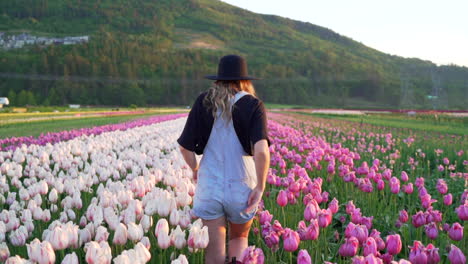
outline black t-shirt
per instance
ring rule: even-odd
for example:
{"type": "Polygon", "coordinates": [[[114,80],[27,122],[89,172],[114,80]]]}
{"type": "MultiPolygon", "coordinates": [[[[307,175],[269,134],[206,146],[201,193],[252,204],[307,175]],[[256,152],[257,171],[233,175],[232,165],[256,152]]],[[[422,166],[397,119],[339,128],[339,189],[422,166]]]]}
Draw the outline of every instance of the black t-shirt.
{"type": "MultiPolygon", "coordinates": [[[[240,98],[233,106],[232,115],[233,125],[239,140],[245,152],[253,157],[253,146],[258,140],[266,139],[270,146],[270,141],[268,137],[267,124],[267,117],[265,108],[263,102],[254,96],[247,94],[240,98]]],[[[190,112],[182,133],[177,142],[186,149],[194,152],[199,155],[202,154],[210,136],[214,121],[213,113],[203,105],[203,100],[207,93],[206,91],[198,96],[190,112]]]]}

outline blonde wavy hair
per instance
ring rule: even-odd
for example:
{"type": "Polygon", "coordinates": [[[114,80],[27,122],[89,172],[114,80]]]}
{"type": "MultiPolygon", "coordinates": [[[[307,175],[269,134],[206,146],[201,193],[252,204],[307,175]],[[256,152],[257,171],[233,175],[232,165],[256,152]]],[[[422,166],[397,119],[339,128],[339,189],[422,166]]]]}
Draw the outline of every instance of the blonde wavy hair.
{"type": "Polygon", "coordinates": [[[218,80],[209,88],[208,92],[203,101],[203,103],[207,108],[211,110],[214,118],[218,117],[216,114],[218,109],[222,110],[221,111],[221,116],[226,120],[230,120],[232,117],[232,113],[230,107],[230,100],[236,93],[240,91],[244,91],[256,97],[256,93],[253,85],[250,80],[222,81],[218,80]]]}

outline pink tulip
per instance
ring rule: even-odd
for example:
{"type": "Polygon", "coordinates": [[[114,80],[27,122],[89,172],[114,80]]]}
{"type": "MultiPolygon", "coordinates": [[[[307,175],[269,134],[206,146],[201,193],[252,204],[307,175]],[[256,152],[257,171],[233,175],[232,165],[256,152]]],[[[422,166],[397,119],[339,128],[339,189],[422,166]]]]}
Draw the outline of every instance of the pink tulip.
{"type": "Polygon", "coordinates": [[[260,225],[264,225],[267,222],[271,222],[271,221],[273,217],[268,210],[263,211],[259,212],[259,221],[260,225]]]}
{"type": "Polygon", "coordinates": [[[428,258],[427,257],[428,262],[426,263],[431,264],[436,264],[440,262],[440,257],[438,252],[438,248],[436,248],[431,243],[427,245],[426,250],[428,258]]]}
{"type": "Polygon", "coordinates": [[[456,208],[457,216],[458,214],[459,219],[464,221],[468,221],[468,199],[466,203],[465,201],[465,204],[463,204],[456,208]]]}
{"type": "Polygon", "coordinates": [[[204,226],[199,232],[197,236],[195,236],[195,247],[198,248],[202,249],[207,247],[209,242],[208,226],[204,226]]]}
{"type": "Polygon", "coordinates": [[[357,238],[353,236],[349,238],[347,238],[345,239],[345,243],[340,246],[339,250],[339,254],[344,257],[352,257],[356,255],[359,246],[359,242],[357,238]]]}
{"type": "Polygon", "coordinates": [[[377,246],[377,250],[380,251],[384,249],[385,249],[386,245],[382,238],[380,236],[380,232],[375,229],[373,229],[370,234],[369,236],[373,238],[374,238],[375,241],[377,246]]]}
{"type": "Polygon", "coordinates": [[[453,240],[455,241],[459,241],[463,239],[463,231],[464,231],[462,226],[457,222],[451,226],[451,227],[448,232],[449,237],[453,240]]]}
{"type": "Polygon", "coordinates": [[[332,214],[330,210],[328,209],[322,209],[318,214],[318,223],[319,227],[324,228],[331,224],[332,218],[332,214]]]}
{"type": "Polygon", "coordinates": [[[280,241],[278,234],[275,232],[271,232],[265,235],[265,241],[266,245],[270,248],[276,247],[279,243],[279,239],[280,241]]]}
{"type": "Polygon", "coordinates": [[[315,202],[312,202],[308,203],[304,211],[304,218],[306,221],[310,221],[311,219],[315,219],[317,218],[318,210],[320,210],[320,209],[317,203],[313,200],[315,202]]]}
{"type": "Polygon", "coordinates": [[[436,189],[437,189],[439,193],[444,194],[446,194],[448,190],[448,188],[446,183],[443,179],[439,179],[437,180],[436,189]]]}
{"type": "Polygon", "coordinates": [[[86,251],[85,259],[87,263],[95,263],[110,264],[112,259],[111,250],[107,242],[103,241],[99,243],[98,243],[94,241],[87,243],[85,246],[85,253],[86,251]]]}
{"type": "Polygon", "coordinates": [[[447,205],[448,206],[452,204],[453,197],[451,193],[448,194],[443,197],[444,206],[445,205],[447,205]]]}
{"type": "Polygon", "coordinates": [[[414,189],[413,188],[413,184],[411,183],[406,184],[408,185],[403,185],[402,187],[403,191],[407,194],[409,194],[413,193],[414,189]]]}
{"type": "Polygon", "coordinates": [[[423,177],[419,177],[417,178],[416,178],[415,182],[415,186],[419,188],[423,187],[425,184],[425,182],[423,181],[425,181],[423,177]]]}
{"type": "Polygon", "coordinates": [[[399,213],[399,218],[400,222],[405,223],[407,222],[409,218],[408,214],[406,210],[401,210],[399,213]]]}
{"type": "Polygon", "coordinates": [[[361,221],[361,224],[366,226],[368,230],[369,229],[370,230],[372,228],[373,216],[369,217],[362,217],[360,223],[361,221]]]}
{"type": "Polygon", "coordinates": [[[444,166],[440,164],[438,167],[438,170],[441,172],[445,171],[444,170],[444,166]]]}
{"type": "Polygon", "coordinates": [[[438,234],[438,230],[437,226],[434,222],[428,223],[430,224],[425,225],[425,229],[426,235],[427,235],[429,239],[433,240],[437,238],[438,234]]]}
{"type": "Polygon", "coordinates": [[[412,217],[412,222],[413,226],[417,228],[426,224],[426,218],[423,212],[421,210],[414,215],[412,217]]]}
{"type": "Polygon", "coordinates": [[[119,245],[123,245],[127,243],[127,228],[124,223],[120,223],[117,227],[115,231],[113,239],[113,243],[119,245]]]}
{"type": "Polygon", "coordinates": [[[53,249],[51,244],[47,241],[40,242],[36,237],[27,247],[28,255],[30,260],[36,262],[40,264],[51,264],[55,263],[56,257],[53,249]]]}
{"type": "Polygon", "coordinates": [[[399,193],[400,189],[400,184],[399,180],[395,177],[392,177],[390,180],[390,189],[392,193],[397,194],[399,193]]]}
{"type": "Polygon", "coordinates": [[[389,264],[391,263],[393,259],[393,255],[389,254],[390,253],[386,253],[380,256],[380,257],[382,260],[384,264],[389,264]]]}
{"type": "Polygon", "coordinates": [[[347,226],[345,230],[345,237],[349,238],[349,237],[353,236],[354,228],[355,230],[356,226],[354,223],[350,222],[347,226]]]}
{"type": "Polygon", "coordinates": [[[248,264],[263,264],[264,262],[264,257],[265,259],[263,252],[260,248],[255,248],[255,246],[248,246],[243,252],[241,258],[241,263],[248,264]]]}
{"type": "Polygon", "coordinates": [[[448,255],[448,259],[450,260],[451,264],[465,264],[466,262],[466,258],[462,251],[459,248],[452,244],[451,247],[450,251],[448,255]]]}
{"type": "Polygon", "coordinates": [[[282,207],[286,206],[288,202],[288,199],[286,191],[282,190],[281,189],[277,197],[277,204],[282,207]]]}
{"type": "Polygon", "coordinates": [[[185,229],[183,232],[180,226],[178,225],[175,229],[171,230],[171,235],[170,233],[171,240],[171,244],[175,246],[177,249],[181,249],[185,247],[186,243],[185,234],[185,229]]]}
{"type": "Polygon", "coordinates": [[[306,240],[315,240],[318,238],[319,234],[319,225],[317,220],[316,219],[312,219],[310,224],[309,225],[306,230],[306,234],[305,236],[306,240]]]}
{"type": "Polygon", "coordinates": [[[378,258],[374,255],[372,254],[370,254],[365,257],[365,264],[383,264],[383,263],[382,259],[378,258]]]}
{"type": "Polygon", "coordinates": [[[297,264],[312,264],[311,258],[307,250],[303,249],[299,251],[297,259],[297,264]]]}
{"type": "Polygon", "coordinates": [[[332,214],[336,214],[338,212],[339,208],[339,204],[337,199],[336,198],[332,198],[334,199],[330,202],[328,207],[332,213],[332,214]]]}
{"type": "Polygon", "coordinates": [[[380,178],[377,182],[377,188],[380,192],[381,191],[385,188],[385,182],[382,180],[380,178]]]}
{"type": "Polygon", "coordinates": [[[405,182],[406,182],[410,179],[409,178],[406,172],[404,171],[402,171],[401,174],[401,180],[405,182]]]}
{"type": "Polygon", "coordinates": [[[2,242],[1,244],[0,242],[0,262],[4,263],[10,256],[10,254],[8,246],[7,247],[6,243],[2,242]]]}
{"type": "Polygon", "coordinates": [[[304,240],[306,240],[306,233],[307,227],[304,221],[302,219],[300,222],[299,220],[297,231],[298,235],[299,234],[301,241],[304,240]]]}
{"type": "Polygon", "coordinates": [[[348,202],[346,206],[346,212],[347,214],[351,214],[356,208],[352,200],[348,202]]]}
{"type": "Polygon", "coordinates": [[[79,261],[77,256],[75,252],[74,252],[70,254],[67,254],[64,258],[61,263],[64,264],[79,264],[79,261]]]}
{"type": "Polygon", "coordinates": [[[366,226],[364,225],[356,225],[355,228],[351,234],[352,234],[352,236],[356,237],[361,245],[364,244],[368,236],[368,230],[366,226]]]}
{"type": "Polygon", "coordinates": [[[284,242],[284,250],[291,252],[295,251],[298,248],[300,240],[298,233],[288,228],[285,228],[284,231],[285,231],[282,237],[284,242]]]}
{"type": "Polygon", "coordinates": [[[377,255],[377,245],[374,238],[372,237],[368,237],[366,240],[366,241],[363,246],[363,252],[364,256],[367,256],[371,254],[373,255],[377,255]]]}
{"type": "Polygon", "coordinates": [[[157,240],[159,248],[163,249],[167,249],[171,244],[171,240],[170,236],[166,233],[164,232],[160,232],[157,237],[157,240]]]}
{"type": "Polygon", "coordinates": [[[426,221],[427,223],[431,222],[435,222],[438,223],[442,221],[442,213],[440,211],[436,210],[429,209],[426,213],[426,221]]]}
{"type": "Polygon", "coordinates": [[[426,264],[427,262],[427,255],[424,246],[421,242],[417,241],[414,241],[413,247],[410,246],[410,251],[409,260],[412,262],[410,263],[426,264]]]}
{"type": "Polygon", "coordinates": [[[167,235],[169,232],[169,225],[168,221],[164,218],[160,218],[157,223],[155,229],[155,236],[158,237],[161,232],[165,233],[167,235]]]}
{"type": "Polygon", "coordinates": [[[394,234],[396,235],[389,235],[386,237],[387,245],[387,252],[392,255],[396,255],[399,254],[402,248],[402,244],[401,239],[399,234],[394,234]]]}
{"type": "Polygon", "coordinates": [[[355,264],[366,264],[365,257],[363,256],[355,256],[352,258],[352,262],[350,263],[355,264]]]}

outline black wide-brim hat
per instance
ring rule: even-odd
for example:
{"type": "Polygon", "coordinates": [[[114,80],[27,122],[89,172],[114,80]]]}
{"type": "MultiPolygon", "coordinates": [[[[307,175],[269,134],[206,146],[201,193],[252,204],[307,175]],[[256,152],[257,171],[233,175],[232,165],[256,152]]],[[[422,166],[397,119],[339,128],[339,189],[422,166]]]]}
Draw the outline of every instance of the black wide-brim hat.
{"type": "Polygon", "coordinates": [[[240,56],[236,55],[226,55],[220,59],[218,67],[218,75],[208,75],[204,77],[212,80],[258,80],[259,78],[248,76],[247,69],[247,64],[245,59],[240,56]]]}

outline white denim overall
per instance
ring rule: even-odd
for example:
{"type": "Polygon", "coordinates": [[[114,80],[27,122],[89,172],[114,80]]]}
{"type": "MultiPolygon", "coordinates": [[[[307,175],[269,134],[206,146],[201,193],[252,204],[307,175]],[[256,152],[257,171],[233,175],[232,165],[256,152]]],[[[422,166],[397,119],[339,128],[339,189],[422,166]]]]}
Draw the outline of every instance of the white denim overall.
{"type": "MultiPolygon", "coordinates": [[[[193,211],[195,215],[205,220],[212,220],[225,215],[228,221],[237,224],[241,224],[247,222],[255,215],[255,211],[243,213],[247,206],[248,196],[257,183],[256,171],[253,157],[248,155],[244,150],[238,138],[234,128],[232,118],[228,122],[221,117],[221,112],[218,110],[218,118],[215,119],[208,142],[204,150],[198,173],[198,180],[193,205],[193,211]]],[[[244,95],[249,93],[240,90],[231,100],[231,106],[244,95]]]]}

